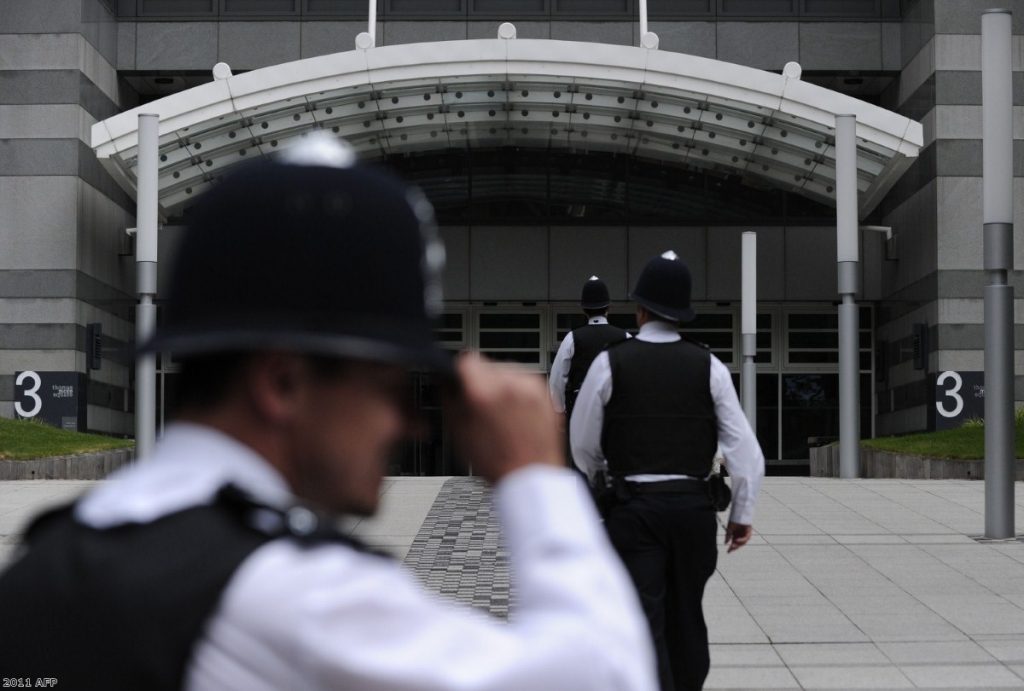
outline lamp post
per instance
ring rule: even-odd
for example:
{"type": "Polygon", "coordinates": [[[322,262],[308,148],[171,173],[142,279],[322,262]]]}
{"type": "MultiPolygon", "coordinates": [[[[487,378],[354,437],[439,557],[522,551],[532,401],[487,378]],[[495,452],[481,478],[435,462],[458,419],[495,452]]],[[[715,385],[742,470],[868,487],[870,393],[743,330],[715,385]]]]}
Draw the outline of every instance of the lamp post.
{"type": "Polygon", "coordinates": [[[835,119],[836,127],[836,188],[838,289],[841,299],[838,309],[839,331],[839,424],[840,478],[858,478],[860,473],[859,450],[860,412],[859,369],[859,316],[855,298],[859,285],[859,260],[856,119],[855,115],[837,115],[835,119]]]}
{"type": "MultiPolygon", "coordinates": [[[[159,116],[155,114],[139,114],[138,121],[136,244],[137,289],[139,300],[136,310],[136,345],[144,343],[152,336],[156,323],[157,259],[159,116]]],[[[156,395],[156,355],[150,353],[137,356],[135,388],[135,433],[137,458],[147,457],[152,451],[155,439],[156,395]]]]}
{"type": "Polygon", "coordinates": [[[985,453],[985,537],[995,539],[1014,538],[1014,387],[1013,288],[1008,283],[1008,273],[1013,269],[1012,58],[1012,15],[1008,10],[994,9],[982,13],[983,184],[983,217],[984,267],[990,282],[984,290],[985,374],[984,427],[985,453]]]}

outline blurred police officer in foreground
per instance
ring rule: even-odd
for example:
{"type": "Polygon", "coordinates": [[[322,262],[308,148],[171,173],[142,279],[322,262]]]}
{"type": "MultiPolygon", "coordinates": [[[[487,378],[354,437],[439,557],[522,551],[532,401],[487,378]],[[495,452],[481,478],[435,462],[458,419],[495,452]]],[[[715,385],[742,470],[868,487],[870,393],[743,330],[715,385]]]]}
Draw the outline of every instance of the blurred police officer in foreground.
{"type": "Polygon", "coordinates": [[[606,284],[596,276],[592,276],[582,286],[580,306],[588,320],[586,324],[569,332],[560,344],[549,373],[549,390],[556,412],[565,413],[567,419],[571,417],[572,409],[586,373],[596,356],[610,344],[628,338],[628,332],[608,323],[607,315],[611,297],[606,284]]]}
{"type": "Polygon", "coordinates": [[[715,496],[711,473],[716,444],[720,445],[732,482],[733,502],[725,537],[730,552],[746,544],[751,537],[754,506],[765,462],[755,436],[741,410],[728,369],[702,345],[680,337],[677,326],[695,317],[690,305],[691,280],[688,268],[673,252],[667,252],[647,263],[631,297],[637,304],[638,337],[617,343],[596,357],[582,385],[571,420],[571,443],[574,460],[591,479],[605,471],[612,480],[617,499],[605,514],[605,528],[634,581],[654,637],[662,691],[701,688],[709,668],[707,633],[702,611],[702,594],[717,562],[715,496]]]}
{"type": "Polygon", "coordinates": [[[311,139],[275,160],[262,160],[232,174],[198,202],[174,269],[164,320],[148,350],[174,353],[183,361],[181,419],[169,428],[152,456],[107,481],[71,507],[35,521],[22,555],[0,578],[0,666],[5,677],[55,676],[68,689],[494,689],[650,689],[656,684],[648,631],[628,579],[609,546],[579,480],[565,468],[554,414],[541,381],[470,354],[453,363],[433,344],[431,315],[440,305],[438,270],[443,260],[427,203],[391,177],[355,162],[335,141],[311,139]],[[493,483],[519,597],[509,624],[433,598],[398,564],[334,530],[337,514],[373,514],[390,451],[407,432],[407,371],[426,367],[448,375],[462,390],[450,417],[460,423],[455,433],[475,472],[493,483]]]}

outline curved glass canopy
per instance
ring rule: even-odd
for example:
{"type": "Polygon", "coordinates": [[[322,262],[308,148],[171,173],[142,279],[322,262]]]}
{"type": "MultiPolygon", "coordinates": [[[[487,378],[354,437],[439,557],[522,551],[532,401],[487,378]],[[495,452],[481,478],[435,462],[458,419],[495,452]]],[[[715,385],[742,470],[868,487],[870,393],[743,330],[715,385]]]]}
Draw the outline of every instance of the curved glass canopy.
{"type": "Polygon", "coordinates": [[[277,65],[221,79],[177,93],[95,124],[91,142],[100,161],[131,194],[135,192],[138,114],[154,113],[160,116],[159,202],[165,215],[176,214],[236,162],[274,152],[313,130],[326,130],[344,138],[366,159],[457,149],[489,150],[510,147],[577,152],[607,152],[714,172],[759,188],[770,186],[834,205],[835,165],[834,126],[836,114],[856,114],[858,183],[861,217],[870,212],[912,162],[922,145],[922,125],[896,113],[800,80],[796,69],[781,75],[705,58],[647,48],[580,42],[500,38],[411,44],[359,49],[277,65]]]}

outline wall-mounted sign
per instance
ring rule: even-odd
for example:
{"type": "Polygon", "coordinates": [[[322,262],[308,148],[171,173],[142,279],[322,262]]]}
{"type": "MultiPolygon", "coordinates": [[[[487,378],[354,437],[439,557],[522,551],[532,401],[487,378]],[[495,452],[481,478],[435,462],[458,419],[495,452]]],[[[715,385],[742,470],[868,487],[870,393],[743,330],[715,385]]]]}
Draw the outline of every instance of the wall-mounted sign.
{"type": "Polygon", "coordinates": [[[15,373],[14,409],[17,419],[36,419],[56,427],[77,431],[84,431],[86,427],[86,377],[80,372],[45,372],[28,370],[15,373]]]}
{"type": "Polygon", "coordinates": [[[935,385],[935,430],[955,428],[961,426],[966,420],[984,417],[984,372],[974,371],[963,372],[953,371],[945,371],[937,374],[935,385]]]}

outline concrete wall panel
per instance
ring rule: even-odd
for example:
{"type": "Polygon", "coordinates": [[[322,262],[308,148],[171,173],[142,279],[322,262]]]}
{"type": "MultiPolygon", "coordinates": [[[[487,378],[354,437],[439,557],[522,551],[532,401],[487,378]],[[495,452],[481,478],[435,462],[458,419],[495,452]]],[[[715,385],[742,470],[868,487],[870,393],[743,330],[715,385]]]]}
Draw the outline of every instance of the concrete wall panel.
{"type": "Polygon", "coordinates": [[[978,177],[941,177],[936,180],[939,198],[943,206],[943,213],[938,215],[937,234],[937,264],[939,269],[983,269],[982,198],[982,179],[978,177]]]}
{"type": "Polygon", "coordinates": [[[597,275],[607,283],[612,300],[626,300],[630,287],[627,280],[627,229],[623,227],[598,227],[592,228],[552,227],[550,242],[550,299],[575,301],[579,299],[582,285],[591,275],[597,275]]]}
{"type": "MultiPolygon", "coordinates": [[[[227,62],[233,69],[247,70],[294,61],[300,59],[300,22],[220,22],[219,27],[218,61],[227,62]]],[[[351,44],[344,50],[352,50],[351,44]]],[[[213,62],[207,67],[212,70],[213,62]]]]}
{"type": "Polygon", "coordinates": [[[789,61],[799,61],[800,57],[798,24],[786,22],[718,22],[716,27],[717,31],[717,59],[762,69],[779,70],[789,61]]]}
{"type": "Polygon", "coordinates": [[[470,244],[470,295],[473,300],[544,300],[548,298],[548,229],[544,227],[476,227],[471,229],[470,244]]]}
{"type": "Polygon", "coordinates": [[[799,26],[799,61],[804,70],[878,70],[882,68],[882,23],[835,22],[831,23],[801,22],[799,26]]]}
{"type": "Polygon", "coordinates": [[[77,180],[72,177],[26,177],[0,178],[0,248],[0,269],[49,269],[76,268],[76,232],[77,180]]]}
{"type": "Polygon", "coordinates": [[[633,22],[552,21],[551,26],[551,38],[557,40],[597,42],[602,43],[625,45],[638,45],[638,26],[633,22]]]}
{"type": "Polygon", "coordinates": [[[703,227],[675,227],[669,228],[647,227],[634,227],[629,229],[628,249],[629,263],[628,286],[634,286],[643,268],[650,259],[672,249],[690,267],[693,283],[692,300],[704,300],[707,293],[707,245],[706,241],[707,229],[703,227]]]}
{"type": "Polygon", "coordinates": [[[785,297],[789,300],[837,300],[836,234],[835,227],[787,227],[785,231],[785,297]]]}
{"type": "Polygon", "coordinates": [[[446,227],[440,228],[440,235],[445,245],[446,261],[443,277],[444,300],[468,300],[470,296],[470,229],[465,227],[446,227]]]}
{"type": "Polygon", "coordinates": [[[432,21],[428,22],[412,21],[390,21],[384,23],[378,34],[378,42],[382,45],[394,45],[412,43],[451,40],[462,40],[467,38],[467,32],[466,21],[432,21]]]}
{"type": "Polygon", "coordinates": [[[714,59],[717,54],[717,39],[716,24],[712,22],[683,22],[651,21],[648,28],[659,36],[659,49],[669,51],[684,53],[714,59]]]}
{"type": "Polygon", "coordinates": [[[366,22],[302,22],[300,38],[301,46],[301,58],[305,58],[347,51],[354,49],[354,40],[359,33],[365,31],[367,26],[366,22]]]}
{"type": "Polygon", "coordinates": [[[136,50],[136,70],[210,70],[218,60],[218,24],[214,22],[140,22],[137,27],[136,50]]]}
{"type": "Polygon", "coordinates": [[[3,0],[0,4],[0,30],[11,33],[51,33],[74,32],[79,31],[83,18],[83,0],[3,0]]]}
{"type": "MultiPolygon", "coordinates": [[[[518,38],[543,39],[551,39],[551,23],[546,21],[514,21],[518,38]]],[[[491,21],[467,21],[467,35],[468,39],[491,38],[497,38],[497,27],[503,22],[499,18],[491,21]]]]}

